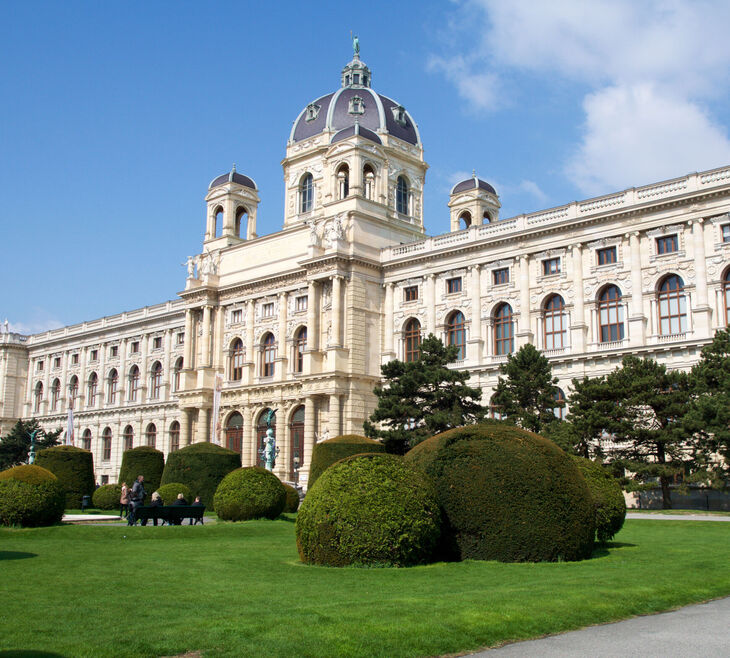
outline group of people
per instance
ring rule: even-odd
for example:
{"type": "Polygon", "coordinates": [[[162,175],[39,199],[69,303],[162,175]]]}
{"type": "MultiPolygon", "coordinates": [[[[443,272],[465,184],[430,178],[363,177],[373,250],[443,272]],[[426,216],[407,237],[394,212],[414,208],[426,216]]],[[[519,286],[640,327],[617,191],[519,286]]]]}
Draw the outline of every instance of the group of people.
{"type": "MultiPolygon", "coordinates": [[[[127,519],[127,523],[130,527],[136,524],[136,509],[144,504],[144,500],[146,496],[146,491],[144,487],[144,476],[139,474],[131,489],[127,487],[126,481],[122,483],[120,502],[120,516],[127,519]]],[[[163,507],[164,503],[159,493],[156,491],[152,493],[150,507],[163,507]]],[[[182,493],[179,493],[176,500],[173,502],[173,506],[188,506],[189,504],[182,493]]],[[[196,496],[192,506],[200,507],[204,506],[199,496],[196,496]]],[[[146,519],[142,519],[141,524],[146,526],[146,519]]],[[[154,525],[157,526],[157,519],[154,519],[154,525]]],[[[193,524],[192,517],[189,524],[193,524]]],[[[178,525],[182,523],[181,519],[178,523],[178,525]]]]}

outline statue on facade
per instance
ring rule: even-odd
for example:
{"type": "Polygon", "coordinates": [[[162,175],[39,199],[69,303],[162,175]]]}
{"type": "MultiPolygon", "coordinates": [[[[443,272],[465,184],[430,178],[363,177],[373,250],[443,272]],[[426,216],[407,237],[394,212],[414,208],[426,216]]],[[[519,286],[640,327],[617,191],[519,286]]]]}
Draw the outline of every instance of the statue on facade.
{"type": "Polygon", "coordinates": [[[185,264],[187,268],[187,278],[195,278],[195,272],[196,258],[190,255],[187,259],[185,264]]]}
{"type": "Polygon", "coordinates": [[[313,221],[309,223],[309,233],[310,243],[309,241],[310,246],[319,246],[319,237],[315,223],[313,221]]]}
{"type": "Polygon", "coordinates": [[[276,409],[269,409],[266,415],[265,420],[267,426],[266,435],[264,442],[264,446],[260,451],[265,463],[265,468],[270,471],[272,471],[275,465],[277,457],[279,453],[279,449],[276,445],[276,441],[274,435],[274,430],[272,427],[272,423],[275,419],[276,409]]]}
{"type": "Polygon", "coordinates": [[[355,35],[352,42],[353,50],[355,56],[359,58],[360,51],[359,40],[357,35],[355,35]]]}

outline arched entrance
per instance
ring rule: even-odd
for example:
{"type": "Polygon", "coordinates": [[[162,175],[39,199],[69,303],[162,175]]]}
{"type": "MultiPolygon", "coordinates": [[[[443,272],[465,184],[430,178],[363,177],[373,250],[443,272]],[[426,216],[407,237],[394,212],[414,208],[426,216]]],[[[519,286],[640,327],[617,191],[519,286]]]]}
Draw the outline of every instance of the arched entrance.
{"type": "MultiPolygon", "coordinates": [[[[256,444],[257,447],[256,462],[259,466],[264,467],[265,465],[265,460],[262,452],[265,447],[266,432],[267,428],[266,419],[270,410],[267,406],[259,415],[256,430],[257,441],[256,444]]],[[[271,425],[274,432],[274,437],[277,438],[275,432],[276,414],[274,413],[271,420],[271,425]]]]}
{"type": "Polygon", "coordinates": [[[289,470],[292,475],[295,482],[298,482],[299,476],[298,471],[302,464],[303,457],[304,435],[304,428],[305,408],[302,404],[295,411],[292,416],[289,428],[291,441],[290,460],[289,470]]]}
{"type": "Polygon", "coordinates": [[[242,446],[243,424],[243,416],[238,412],[234,412],[228,419],[225,430],[226,444],[227,448],[236,452],[241,453],[242,446]]]}

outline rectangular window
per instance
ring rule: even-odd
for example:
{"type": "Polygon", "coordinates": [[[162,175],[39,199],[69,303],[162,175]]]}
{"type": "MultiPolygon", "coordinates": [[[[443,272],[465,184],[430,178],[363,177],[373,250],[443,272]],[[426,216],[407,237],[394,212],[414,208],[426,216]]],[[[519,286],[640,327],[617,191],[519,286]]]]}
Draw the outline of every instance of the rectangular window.
{"type": "Polygon", "coordinates": [[[730,243],[730,224],[726,224],[722,226],[722,239],[723,243],[730,243]]]}
{"type": "Polygon", "coordinates": [[[101,485],[105,485],[109,484],[109,476],[107,475],[101,475],[101,485]]]}
{"type": "Polygon", "coordinates": [[[295,297],[295,312],[303,312],[307,310],[308,304],[308,298],[307,294],[302,296],[295,297]]]}
{"type": "Polygon", "coordinates": [[[161,349],[162,347],[162,337],[154,337],[153,340],[153,349],[161,349]]]}
{"type": "Polygon", "coordinates": [[[71,364],[73,365],[77,365],[79,362],[79,357],[78,353],[76,353],[71,355],[71,364]]]}
{"type": "Polygon", "coordinates": [[[598,265],[604,265],[613,264],[617,262],[617,254],[616,247],[606,247],[608,248],[598,249],[597,252],[597,257],[598,265]]]}
{"type": "Polygon", "coordinates": [[[678,242],[677,235],[671,235],[662,237],[656,239],[656,244],[657,254],[659,255],[671,253],[678,251],[678,242]]]}
{"type": "Polygon", "coordinates": [[[139,341],[135,341],[131,343],[131,353],[139,353],[140,349],[140,345],[139,341]]]}
{"type": "Polygon", "coordinates": [[[447,294],[457,293],[462,291],[462,281],[461,277],[456,277],[447,280],[446,282],[447,294]]]}
{"type": "Polygon", "coordinates": [[[184,332],[181,332],[177,334],[177,344],[179,345],[183,345],[184,343],[184,332]]]}
{"type": "Polygon", "coordinates": [[[95,350],[91,350],[90,355],[90,360],[93,361],[97,361],[98,359],[98,350],[94,349],[95,350]]]}
{"type": "Polygon", "coordinates": [[[271,303],[266,303],[262,305],[262,317],[274,317],[274,302],[269,302],[271,303]]]}
{"type": "Polygon", "coordinates": [[[44,367],[44,361],[40,360],[37,363],[37,371],[43,371],[44,367]]]}
{"type": "Polygon", "coordinates": [[[242,322],[242,311],[243,310],[239,309],[231,312],[231,323],[233,324],[237,324],[242,322]]]}
{"type": "Polygon", "coordinates": [[[117,357],[118,355],[118,346],[116,345],[110,347],[110,357],[117,357]]]}
{"type": "Polygon", "coordinates": [[[493,285],[501,285],[509,283],[509,268],[502,268],[500,269],[493,270],[493,285]]]}
{"type": "Polygon", "coordinates": [[[418,298],[418,286],[409,286],[404,288],[404,301],[408,302],[411,301],[416,301],[418,298]]]}
{"type": "Polygon", "coordinates": [[[60,368],[61,366],[61,359],[60,357],[56,357],[55,359],[54,357],[54,368],[60,368]]]}
{"type": "Polygon", "coordinates": [[[560,273],[561,269],[560,264],[560,258],[550,258],[542,261],[543,271],[544,276],[552,275],[560,273]]]}

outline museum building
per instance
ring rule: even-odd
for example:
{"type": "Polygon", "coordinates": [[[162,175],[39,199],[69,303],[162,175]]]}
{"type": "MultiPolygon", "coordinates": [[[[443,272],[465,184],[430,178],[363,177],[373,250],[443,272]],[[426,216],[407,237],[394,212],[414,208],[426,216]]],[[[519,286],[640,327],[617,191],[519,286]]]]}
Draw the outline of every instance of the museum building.
{"type": "Polygon", "coordinates": [[[75,444],[92,451],[98,481],[116,482],[123,451],[143,444],[167,453],[194,442],[212,440],[241,453],[244,466],[259,463],[268,410],[275,410],[275,435],[280,452],[274,472],[284,480],[304,484],[315,441],[345,433],[359,433],[376,404],[372,389],[380,380],[380,365],[392,359],[416,360],[421,339],[430,332],[460,349],[455,367],[467,369],[488,404],[506,356],[530,341],[548,357],[564,397],[573,378],[602,375],[616,368],[626,354],[651,357],[673,369],[690,369],[716,330],[730,324],[730,167],[697,173],[517,217],[501,218],[498,191],[475,175],[453,186],[448,201],[450,232],[429,238],[423,228],[423,191],[427,167],[420,135],[412,114],[396,101],[373,90],[371,72],[358,55],[342,70],[340,88],[309,103],[293,123],[283,162],[286,201],[282,230],[259,238],[256,227],[259,198],[255,180],[233,169],[209,183],[202,253],[188,259],[186,284],[176,300],[30,336],[0,330],[0,434],[6,434],[18,418],[37,418],[45,429],[66,428],[68,406],[73,408],[75,444]],[[213,415],[215,387],[220,389],[219,413],[213,415]]]}

